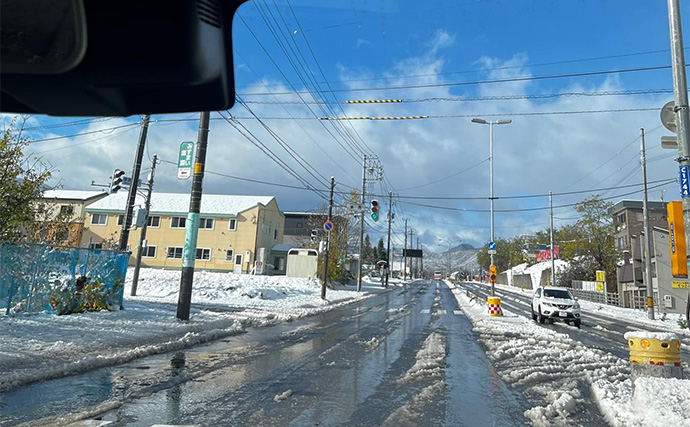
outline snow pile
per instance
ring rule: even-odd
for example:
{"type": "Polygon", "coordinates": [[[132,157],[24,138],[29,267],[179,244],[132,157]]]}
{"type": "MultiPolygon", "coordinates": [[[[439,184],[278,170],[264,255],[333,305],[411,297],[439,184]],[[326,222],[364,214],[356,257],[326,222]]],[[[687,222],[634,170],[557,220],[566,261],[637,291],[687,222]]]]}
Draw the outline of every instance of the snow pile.
{"type": "Polygon", "coordinates": [[[122,363],[146,356],[188,347],[241,332],[243,328],[237,320],[224,314],[207,311],[195,311],[190,322],[180,322],[175,319],[175,308],[164,309],[143,303],[129,303],[126,310],[110,312],[106,311],[59,316],[48,314],[12,317],[0,316],[0,323],[3,333],[0,337],[0,392],[27,383],[65,376],[101,367],[122,363]]]}
{"type": "MultiPolygon", "coordinates": [[[[531,282],[535,287],[541,282],[542,272],[551,268],[551,259],[546,261],[543,261],[530,266],[526,263],[520,264],[505,271],[508,279],[508,284],[512,286],[513,275],[529,274],[531,277],[531,282]]],[[[568,264],[567,262],[559,259],[554,260],[556,272],[563,269],[567,268],[568,264]]]]}
{"type": "MultiPolygon", "coordinates": [[[[301,312],[300,309],[327,306],[333,302],[362,299],[371,295],[353,290],[339,290],[327,289],[327,300],[320,299],[321,285],[317,279],[296,278],[281,276],[255,276],[243,274],[196,271],[194,275],[194,283],[191,303],[277,311],[283,313],[301,312]]],[[[129,299],[176,304],[178,299],[181,270],[140,269],[137,297],[125,297],[129,299]]],[[[129,278],[125,286],[125,296],[130,294],[132,274],[127,274],[129,278]]]]}
{"type": "Polygon", "coordinates": [[[416,355],[416,362],[398,382],[401,383],[408,381],[413,381],[421,377],[443,378],[443,372],[445,368],[446,346],[446,336],[436,331],[429,335],[416,355]]]}
{"type": "Polygon", "coordinates": [[[598,401],[600,408],[606,419],[612,426],[629,427],[652,427],[685,426],[690,425],[690,379],[638,378],[635,383],[634,391],[630,380],[614,383],[602,379],[592,384],[592,390],[598,401]]]}
{"type": "Polygon", "coordinates": [[[628,362],[600,350],[588,348],[564,334],[539,326],[525,317],[512,315],[504,309],[506,316],[498,318],[489,316],[485,305],[478,300],[469,298],[464,292],[457,288],[452,290],[460,306],[472,323],[481,343],[485,346],[487,355],[503,381],[515,387],[525,388],[526,397],[536,405],[525,412],[524,416],[537,426],[563,426],[578,425],[584,422],[577,419],[590,403],[581,393],[589,389],[591,383],[603,379],[612,383],[623,381],[629,377],[628,362]]]}

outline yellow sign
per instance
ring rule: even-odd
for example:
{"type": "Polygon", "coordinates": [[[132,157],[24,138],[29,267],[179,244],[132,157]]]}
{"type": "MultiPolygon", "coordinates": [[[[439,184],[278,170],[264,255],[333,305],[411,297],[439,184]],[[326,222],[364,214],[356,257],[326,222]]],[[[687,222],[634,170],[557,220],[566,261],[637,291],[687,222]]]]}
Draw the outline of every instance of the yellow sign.
{"type": "Polygon", "coordinates": [[[688,282],[680,281],[672,281],[672,288],[683,289],[688,289],[690,288],[688,282]]]}
{"type": "Polygon", "coordinates": [[[597,270],[596,273],[596,281],[599,282],[605,282],[606,280],[606,275],[605,271],[597,270]]]}
{"type": "Polygon", "coordinates": [[[667,218],[669,230],[670,252],[672,271],[673,276],[687,276],[687,269],[685,233],[684,227],[682,206],[682,202],[677,201],[667,203],[667,218]]]}
{"type": "Polygon", "coordinates": [[[597,282],[596,287],[597,285],[597,292],[603,292],[604,290],[604,283],[602,282],[597,282]]]}

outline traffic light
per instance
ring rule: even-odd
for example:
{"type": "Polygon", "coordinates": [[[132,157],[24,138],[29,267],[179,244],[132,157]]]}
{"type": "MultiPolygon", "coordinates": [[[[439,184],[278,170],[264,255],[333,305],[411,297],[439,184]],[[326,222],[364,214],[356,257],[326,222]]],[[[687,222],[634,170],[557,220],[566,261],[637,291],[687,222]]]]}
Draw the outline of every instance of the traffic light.
{"type": "Polygon", "coordinates": [[[378,221],[379,219],[379,203],[377,200],[373,199],[372,201],[371,199],[371,217],[374,221],[378,221]]]}
{"type": "Polygon", "coordinates": [[[318,235],[318,230],[312,228],[310,237],[313,244],[314,243],[315,243],[317,239],[318,235]]]}
{"type": "Polygon", "coordinates": [[[496,283],[497,277],[497,273],[496,266],[494,265],[490,265],[489,272],[489,278],[491,283],[496,283]]]}
{"type": "Polygon", "coordinates": [[[121,187],[121,185],[125,171],[120,170],[116,168],[113,172],[112,178],[109,189],[108,193],[111,194],[116,193],[121,187]]]}

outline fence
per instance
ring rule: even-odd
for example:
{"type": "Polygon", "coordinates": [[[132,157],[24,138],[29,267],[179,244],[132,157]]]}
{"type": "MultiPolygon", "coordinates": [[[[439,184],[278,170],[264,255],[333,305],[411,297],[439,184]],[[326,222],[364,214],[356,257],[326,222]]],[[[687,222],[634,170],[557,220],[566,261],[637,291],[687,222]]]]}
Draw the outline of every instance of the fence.
{"type": "Polygon", "coordinates": [[[83,248],[42,245],[24,245],[0,244],[0,307],[4,307],[6,315],[24,312],[28,313],[45,311],[58,314],[106,309],[114,309],[122,306],[124,281],[130,253],[83,248]]]}
{"type": "Polygon", "coordinates": [[[620,306],[620,299],[618,293],[608,293],[606,294],[598,292],[579,289],[571,289],[572,294],[576,297],[585,300],[604,304],[620,306]]]}

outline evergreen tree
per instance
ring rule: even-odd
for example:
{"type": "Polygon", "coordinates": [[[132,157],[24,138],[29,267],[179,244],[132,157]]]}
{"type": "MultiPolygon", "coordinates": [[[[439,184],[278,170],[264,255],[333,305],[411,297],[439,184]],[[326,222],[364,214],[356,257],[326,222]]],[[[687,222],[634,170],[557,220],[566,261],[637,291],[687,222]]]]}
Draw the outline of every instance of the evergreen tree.
{"type": "Polygon", "coordinates": [[[376,251],[377,255],[377,261],[383,260],[387,260],[387,252],[384,246],[383,238],[380,238],[378,242],[376,251]]]}

